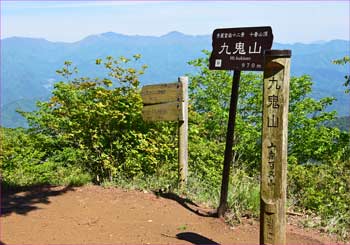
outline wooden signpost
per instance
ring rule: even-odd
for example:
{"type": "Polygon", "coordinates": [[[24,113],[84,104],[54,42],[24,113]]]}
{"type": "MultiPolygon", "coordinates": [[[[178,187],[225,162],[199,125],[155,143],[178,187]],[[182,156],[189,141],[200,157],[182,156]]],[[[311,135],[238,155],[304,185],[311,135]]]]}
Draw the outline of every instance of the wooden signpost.
{"type": "Polygon", "coordinates": [[[188,77],[179,77],[177,83],[173,83],[150,85],[144,86],[142,89],[141,94],[144,106],[142,110],[142,116],[145,121],[178,121],[178,152],[179,174],[179,183],[181,187],[184,187],[187,181],[188,169],[188,77]]]}
{"type": "Polygon", "coordinates": [[[286,210],[285,212],[286,204],[287,156],[288,116],[289,94],[290,64],[291,50],[269,50],[265,52],[263,108],[262,154],[261,175],[260,234],[260,244],[286,244],[286,210]]]}
{"type": "Polygon", "coordinates": [[[261,185],[260,240],[260,244],[285,244],[286,214],[285,216],[286,194],[287,151],[289,84],[291,50],[270,50],[273,38],[271,27],[250,27],[243,28],[216,29],[213,33],[213,50],[209,62],[209,68],[213,70],[234,70],[233,81],[229,114],[222,179],[220,202],[217,212],[219,217],[223,216],[227,207],[228,184],[231,164],[233,159],[233,141],[240,75],[240,70],[264,71],[263,114],[261,185]]]}
{"type": "Polygon", "coordinates": [[[214,70],[234,70],[229,113],[224,160],[222,176],[222,180],[220,202],[217,212],[219,217],[222,217],[226,211],[227,207],[228,187],[229,182],[230,168],[233,158],[233,142],[235,123],[239,86],[240,74],[242,70],[259,71],[263,71],[264,59],[263,55],[265,50],[270,49],[272,45],[273,36],[271,27],[266,26],[264,27],[225,28],[223,29],[215,29],[212,36],[212,45],[213,49],[209,61],[209,69],[214,70]]]}

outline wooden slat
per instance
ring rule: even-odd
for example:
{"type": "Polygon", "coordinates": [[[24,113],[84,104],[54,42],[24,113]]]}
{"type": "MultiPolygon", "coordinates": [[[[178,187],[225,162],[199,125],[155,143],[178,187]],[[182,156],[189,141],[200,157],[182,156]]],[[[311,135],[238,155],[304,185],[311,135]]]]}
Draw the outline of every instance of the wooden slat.
{"type": "Polygon", "coordinates": [[[169,83],[165,84],[147,85],[142,88],[141,95],[143,102],[145,105],[162,103],[175,102],[181,102],[182,100],[182,92],[181,83],[169,83]]]}
{"type": "Polygon", "coordinates": [[[172,102],[168,103],[144,106],[142,110],[142,116],[143,120],[148,121],[176,121],[183,120],[183,112],[182,107],[183,102],[172,102]]]}

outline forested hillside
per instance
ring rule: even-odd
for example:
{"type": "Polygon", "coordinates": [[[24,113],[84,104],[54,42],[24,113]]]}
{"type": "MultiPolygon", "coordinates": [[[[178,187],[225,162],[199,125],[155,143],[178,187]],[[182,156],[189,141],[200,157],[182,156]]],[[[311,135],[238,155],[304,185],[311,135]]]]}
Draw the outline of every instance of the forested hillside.
{"type": "MultiPolygon", "coordinates": [[[[26,122],[14,111],[19,108],[23,110],[34,110],[36,101],[50,98],[54,83],[60,79],[55,72],[65,60],[73,61],[79,68],[82,74],[91,77],[100,77],[104,75],[103,70],[94,66],[95,58],[104,58],[109,55],[116,57],[122,56],[130,56],[136,53],[142,54],[145,62],[149,67],[148,71],[140,80],[141,84],[148,84],[175,81],[178,76],[194,72],[193,68],[187,64],[187,61],[200,57],[203,49],[211,50],[211,39],[210,35],[200,36],[185,35],[178,32],[172,32],[159,37],[149,36],[129,36],[110,32],[87,37],[80,41],[72,43],[49,42],[43,39],[38,39],[15,37],[1,40],[2,51],[1,60],[2,67],[1,72],[1,125],[8,127],[25,126],[26,122]]],[[[349,55],[349,41],[334,40],[329,42],[309,44],[284,44],[274,43],[273,48],[278,49],[292,49],[292,57],[291,73],[295,76],[307,74],[313,78],[314,84],[311,96],[318,99],[327,96],[332,96],[338,99],[328,108],[336,109],[342,117],[350,114],[349,106],[350,102],[349,96],[344,95],[342,85],[343,77],[346,72],[346,67],[333,64],[332,60],[349,55]]]]}

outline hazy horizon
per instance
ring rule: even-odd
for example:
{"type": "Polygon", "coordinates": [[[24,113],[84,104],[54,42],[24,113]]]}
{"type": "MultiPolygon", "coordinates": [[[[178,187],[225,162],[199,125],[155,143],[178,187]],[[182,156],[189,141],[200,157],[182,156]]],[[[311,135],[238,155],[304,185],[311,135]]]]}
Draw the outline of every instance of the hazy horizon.
{"type": "Polygon", "coordinates": [[[298,42],[303,43],[312,43],[320,41],[327,41],[337,39],[350,40],[350,3],[346,1],[290,1],[286,2],[266,1],[131,1],[50,1],[43,2],[21,1],[1,1],[1,39],[13,37],[43,38],[52,42],[65,42],[70,43],[79,41],[88,36],[109,32],[119,33],[124,35],[161,36],[173,31],[178,31],[187,35],[210,35],[216,28],[225,28],[259,26],[271,26],[275,35],[274,42],[293,44],[298,42]]]}
{"type": "MultiPolygon", "coordinates": [[[[14,38],[21,38],[36,39],[40,40],[41,39],[54,43],[74,43],[79,42],[89,37],[94,36],[100,36],[107,33],[111,33],[119,35],[121,35],[129,37],[151,37],[160,38],[169,34],[172,33],[176,32],[186,36],[196,37],[205,36],[210,36],[213,34],[203,34],[199,35],[193,34],[184,33],[179,31],[173,30],[175,31],[170,31],[166,33],[159,35],[148,35],[132,34],[128,34],[109,31],[101,33],[92,33],[86,36],[81,38],[80,40],[72,41],[55,41],[49,40],[43,37],[37,37],[17,36],[11,36],[3,38],[0,39],[1,40],[9,39],[14,38]]],[[[336,40],[346,41],[350,41],[350,39],[331,39],[327,40],[318,40],[307,42],[281,42],[273,40],[275,41],[273,42],[284,44],[291,44],[291,45],[299,43],[304,44],[314,44],[328,42],[336,40]]]]}

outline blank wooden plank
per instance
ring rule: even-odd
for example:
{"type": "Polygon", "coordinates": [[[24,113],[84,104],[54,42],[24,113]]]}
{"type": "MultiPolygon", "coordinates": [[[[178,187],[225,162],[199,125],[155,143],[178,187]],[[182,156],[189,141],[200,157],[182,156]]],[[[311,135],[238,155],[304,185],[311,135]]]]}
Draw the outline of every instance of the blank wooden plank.
{"type": "Polygon", "coordinates": [[[151,104],[165,103],[172,102],[181,102],[182,100],[182,91],[181,87],[182,87],[181,83],[169,83],[165,84],[147,85],[143,87],[142,86],[141,95],[144,105],[151,104]]]}
{"type": "Polygon", "coordinates": [[[142,110],[142,116],[143,120],[148,121],[176,121],[183,120],[183,112],[182,107],[183,102],[172,102],[168,103],[144,106],[142,110]]]}

